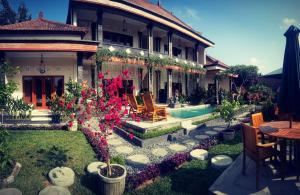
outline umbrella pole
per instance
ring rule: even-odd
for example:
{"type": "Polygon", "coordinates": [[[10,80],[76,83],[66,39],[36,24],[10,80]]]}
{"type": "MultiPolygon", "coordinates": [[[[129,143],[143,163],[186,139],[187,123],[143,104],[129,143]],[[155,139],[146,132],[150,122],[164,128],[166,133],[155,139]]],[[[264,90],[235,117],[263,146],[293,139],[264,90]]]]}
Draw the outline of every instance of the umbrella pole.
{"type": "Polygon", "coordinates": [[[290,128],[292,128],[293,116],[292,114],[289,114],[290,128]]]}

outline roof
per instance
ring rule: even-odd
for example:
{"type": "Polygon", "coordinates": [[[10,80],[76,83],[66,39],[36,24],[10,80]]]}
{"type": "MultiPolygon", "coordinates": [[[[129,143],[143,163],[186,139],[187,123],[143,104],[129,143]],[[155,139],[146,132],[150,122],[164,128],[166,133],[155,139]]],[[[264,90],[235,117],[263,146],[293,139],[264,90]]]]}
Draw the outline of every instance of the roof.
{"type": "Polygon", "coordinates": [[[263,76],[269,76],[282,74],[282,68],[280,68],[278,69],[273,71],[263,76]]]}
{"type": "Polygon", "coordinates": [[[44,19],[41,13],[40,14],[39,18],[29,21],[22,22],[8,25],[0,26],[0,32],[3,31],[47,31],[66,32],[84,33],[88,33],[88,29],[83,27],[79,27],[72,25],[57,22],[51,21],[44,19]]]}
{"type": "Polygon", "coordinates": [[[206,64],[203,66],[220,66],[227,69],[230,67],[224,63],[223,62],[216,59],[211,56],[207,55],[206,56],[206,64]]]}
{"type": "MultiPolygon", "coordinates": [[[[156,13],[167,18],[168,18],[176,23],[177,23],[191,30],[194,30],[191,27],[175,16],[170,12],[162,7],[162,6],[158,4],[154,4],[150,2],[147,0],[125,0],[125,1],[136,5],[148,10],[149,11],[156,13]]],[[[197,32],[198,33],[200,34],[201,33],[197,32]]]]}
{"type": "Polygon", "coordinates": [[[177,30],[191,37],[192,37],[208,46],[213,46],[214,44],[213,42],[202,36],[202,34],[191,27],[172,14],[171,12],[165,9],[160,5],[152,3],[148,0],[122,0],[118,1],[100,0],[72,0],[70,1],[85,3],[95,4],[114,8],[126,11],[155,21],[168,26],[177,30]]]}

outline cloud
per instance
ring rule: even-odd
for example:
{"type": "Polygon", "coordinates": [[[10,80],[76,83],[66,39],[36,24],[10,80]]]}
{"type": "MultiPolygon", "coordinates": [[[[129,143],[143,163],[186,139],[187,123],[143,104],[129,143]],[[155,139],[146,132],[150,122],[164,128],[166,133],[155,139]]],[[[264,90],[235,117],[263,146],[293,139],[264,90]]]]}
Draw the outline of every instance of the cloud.
{"type": "Polygon", "coordinates": [[[298,23],[298,22],[296,19],[292,18],[291,18],[286,17],[282,20],[281,29],[286,29],[290,26],[293,25],[297,25],[298,23]]]}
{"type": "Polygon", "coordinates": [[[197,20],[202,20],[202,18],[197,10],[192,8],[186,7],[185,6],[184,10],[186,17],[189,17],[194,20],[194,19],[197,20]]]}
{"type": "Polygon", "coordinates": [[[259,61],[256,57],[251,57],[250,60],[250,64],[253,65],[258,65],[259,61]]]}

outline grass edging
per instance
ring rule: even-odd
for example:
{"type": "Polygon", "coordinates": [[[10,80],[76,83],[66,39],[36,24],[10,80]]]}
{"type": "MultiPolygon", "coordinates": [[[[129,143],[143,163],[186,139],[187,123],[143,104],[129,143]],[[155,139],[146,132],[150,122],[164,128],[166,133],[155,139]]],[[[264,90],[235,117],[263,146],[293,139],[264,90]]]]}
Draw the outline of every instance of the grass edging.
{"type": "Polygon", "coordinates": [[[182,127],[181,126],[178,126],[174,127],[163,129],[160,130],[160,129],[151,130],[151,131],[143,133],[137,131],[133,129],[132,130],[124,129],[125,130],[128,132],[134,133],[133,134],[137,137],[143,139],[143,140],[157,137],[168,134],[177,132],[178,131],[182,129],[182,127]]]}

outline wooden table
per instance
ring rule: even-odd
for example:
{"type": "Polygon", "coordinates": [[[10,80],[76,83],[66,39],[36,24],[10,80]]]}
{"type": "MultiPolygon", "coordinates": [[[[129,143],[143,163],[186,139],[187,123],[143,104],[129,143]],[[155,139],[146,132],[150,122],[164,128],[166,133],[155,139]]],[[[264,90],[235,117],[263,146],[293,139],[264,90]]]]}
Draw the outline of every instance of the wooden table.
{"type": "Polygon", "coordinates": [[[289,128],[290,121],[277,121],[275,122],[270,122],[262,124],[259,128],[262,133],[271,137],[277,138],[279,140],[280,144],[280,155],[282,170],[282,178],[283,180],[285,175],[286,159],[286,144],[287,140],[292,140],[295,144],[294,150],[296,164],[297,174],[297,178],[299,181],[299,175],[300,169],[299,164],[300,166],[300,122],[293,122],[292,128],[289,128]]]}

